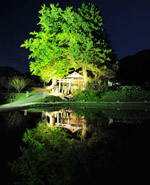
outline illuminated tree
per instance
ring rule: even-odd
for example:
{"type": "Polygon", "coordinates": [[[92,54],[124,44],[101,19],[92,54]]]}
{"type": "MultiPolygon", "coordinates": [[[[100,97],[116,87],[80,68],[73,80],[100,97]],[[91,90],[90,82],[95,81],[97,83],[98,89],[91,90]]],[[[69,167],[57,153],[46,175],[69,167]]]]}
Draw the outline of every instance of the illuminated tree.
{"type": "Polygon", "coordinates": [[[85,86],[88,79],[87,76],[87,71],[89,71],[93,73],[94,77],[93,79],[98,81],[103,76],[105,76],[105,71],[109,68],[114,71],[117,70],[117,60],[112,48],[108,40],[107,35],[103,28],[103,21],[101,15],[100,9],[89,3],[86,6],[83,2],[82,7],[78,9],[79,14],[78,19],[74,25],[76,24],[75,33],[73,34],[77,34],[76,38],[71,44],[71,50],[70,55],[71,53],[76,63],[77,67],[82,67],[82,70],[85,81],[85,86]]]}
{"type": "Polygon", "coordinates": [[[35,59],[30,62],[30,70],[32,74],[40,76],[44,81],[49,81],[51,78],[56,79],[66,77],[70,71],[77,70],[81,69],[81,71],[84,77],[85,87],[88,80],[88,71],[91,71],[95,79],[97,79],[104,74],[104,69],[105,71],[109,65],[110,67],[112,49],[106,40],[103,28],[103,21],[100,15],[100,10],[92,4],[85,5],[84,2],[81,7],[76,11],[71,7],[67,7],[64,11],[57,5],[50,4],[50,8],[43,5],[41,10],[39,12],[40,16],[39,17],[40,21],[39,22],[40,28],[41,28],[39,32],[34,32],[29,33],[34,36],[26,41],[20,46],[30,50],[31,54],[30,53],[29,58],[35,59]]]}
{"type": "Polygon", "coordinates": [[[21,46],[22,47],[28,48],[31,53],[28,57],[33,59],[35,60],[30,62],[30,70],[32,74],[40,76],[44,81],[48,82],[52,78],[61,78],[68,74],[70,66],[69,61],[67,58],[67,54],[65,48],[61,46],[59,37],[61,37],[62,31],[63,18],[62,17],[63,12],[61,8],[58,8],[58,5],[54,6],[52,3],[48,9],[44,4],[39,12],[40,16],[39,15],[40,20],[38,24],[40,25],[41,29],[39,32],[31,32],[30,34],[34,36],[34,38],[30,38],[30,39],[25,41],[21,46]]]}
{"type": "Polygon", "coordinates": [[[20,76],[15,76],[9,81],[11,82],[9,82],[11,86],[15,88],[18,93],[20,93],[22,89],[24,89],[28,84],[28,80],[27,79],[23,79],[25,78],[20,76]]]}

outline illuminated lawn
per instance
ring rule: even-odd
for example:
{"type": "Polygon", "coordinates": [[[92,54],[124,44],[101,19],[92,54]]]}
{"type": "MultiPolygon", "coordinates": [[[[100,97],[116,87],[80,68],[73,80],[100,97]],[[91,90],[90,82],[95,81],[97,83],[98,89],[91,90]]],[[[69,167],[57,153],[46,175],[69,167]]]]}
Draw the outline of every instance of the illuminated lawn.
{"type": "Polygon", "coordinates": [[[44,91],[32,91],[27,98],[25,93],[18,94],[14,94],[15,98],[11,99],[10,98],[7,104],[5,104],[1,105],[0,108],[1,110],[5,108],[14,108],[19,107],[17,108],[28,107],[49,107],[47,106],[54,107],[63,107],[67,106],[72,107],[83,107],[81,106],[90,107],[99,107],[105,109],[117,109],[118,111],[121,109],[146,110],[146,111],[150,109],[150,95],[149,91],[142,91],[136,92],[128,91],[130,92],[109,91],[101,93],[92,91],[90,93],[86,91],[81,93],[77,96],[77,95],[71,99],[67,98],[63,99],[60,97],[51,95],[47,97],[44,91]]]}

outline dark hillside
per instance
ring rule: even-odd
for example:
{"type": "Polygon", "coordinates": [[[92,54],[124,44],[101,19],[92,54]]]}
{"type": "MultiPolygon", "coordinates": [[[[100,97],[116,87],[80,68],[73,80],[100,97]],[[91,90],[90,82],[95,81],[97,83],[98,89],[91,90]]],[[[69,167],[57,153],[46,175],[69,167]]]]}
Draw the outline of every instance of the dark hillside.
{"type": "Polygon", "coordinates": [[[0,76],[12,76],[17,75],[21,75],[23,74],[19,72],[15,69],[11,67],[6,67],[8,66],[4,67],[6,66],[0,66],[0,76]]]}
{"type": "Polygon", "coordinates": [[[134,55],[130,56],[128,56],[124,58],[119,61],[119,69],[117,77],[120,82],[123,84],[121,85],[143,85],[150,84],[150,50],[143,50],[134,55]]]}

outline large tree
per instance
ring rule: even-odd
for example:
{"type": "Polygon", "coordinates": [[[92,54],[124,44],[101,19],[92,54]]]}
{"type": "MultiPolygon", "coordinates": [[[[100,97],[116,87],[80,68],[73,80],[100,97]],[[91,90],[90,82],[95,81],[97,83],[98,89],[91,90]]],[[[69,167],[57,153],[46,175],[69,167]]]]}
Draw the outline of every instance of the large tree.
{"type": "Polygon", "coordinates": [[[101,16],[101,12],[99,8],[95,7],[96,6],[90,3],[86,5],[83,2],[82,7],[78,9],[78,14],[76,14],[76,18],[73,25],[74,29],[73,33],[74,37],[69,43],[69,54],[73,57],[71,57],[75,63],[76,68],[82,68],[82,72],[84,77],[85,85],[88,80],[88,71],[92,72],[93,80],[97,81],[106,74],[106,70],[110,69],[114,71],[115,70],[117,69],[117,58],[108,39],[106,32],[103,27],[104,24],[101,16]]]}
{"type": "Polygon", "coordinates": [[[30,61],[30,70],[32,74],[40,76],[44,81],[48,81],[52,78],[60,78],[68,74],[69,64],[68,66],[66,55],[63,48],[59,46],[58,34],[62,33],[61,26],[63,22],[62,16],[61,15],[63,12],[60,7],[59,9],[57,4],[55,7],[52,3],[48,9],[44,4],[39,12],[40,16],[39,17],[40,20],[38,24],[40,25],[40,31],[38,32],[35,31],[30,33],[33,37],[25,41],[21,46],[22,47],[28,48],[31,53],[29,56],[29,59],[33,58],[33,61],[30,61]]]}
{"type": "Polygon", "coordinates": [[[44,81],[48,81],[52,78],[62,78],[69,74],[70,71],[80,69],[84,77],[85,86],[89,78],[87,78],[89,70],[92,74],[94,79],[98,79],[105,74],[104,71],[109,67],[115,64],[117,61],[112,60],[113,52],[111,45],[107,42],[104,31],[103,26],[103,22],[102,18],[100,14],[100,9],[95,7],[93,4],[89,4],[85,5],[83,2],[82,7],[75,11],[72,7],[68,7],[64,10],[60,9],[59,5],[50,4],[50,8],[43,5],[41,10],[39,12],[39,18],[40,32],[34,32],[29,33],[34,36],[26,41],[22,45],[22,47],[28,48],[31,53],[29,57],[33,59],[30,63],[30,69],[32,74],[40,76],[44,81]]]}

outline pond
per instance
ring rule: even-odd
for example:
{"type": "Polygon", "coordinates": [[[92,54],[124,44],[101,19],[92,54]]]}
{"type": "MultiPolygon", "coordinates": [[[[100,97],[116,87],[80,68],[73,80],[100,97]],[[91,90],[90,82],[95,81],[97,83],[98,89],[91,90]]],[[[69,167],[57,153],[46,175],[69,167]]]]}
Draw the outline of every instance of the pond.
{"type": "MultiPolygon", "coordinates": [[[[122,176],[122,181],[135,180],[139,179],[141,175],[145,175],[144,181],[147,176],[147,169],[150,164],[150,154],[149,150],[150,144],[150,112],[146,110],[141,111],[113,110],[107,110],[95,108],[89,108],[81,107],[73,109],[68,108],[42,109],[44,110],[31,109],[19,111],[3,112],[0,113],[0,143],[1,149],[0,156],[1,180],[7,184],[11,185],[15,181],[19,179],[23,182],[21,177],[17,177],[11,172],[8,163],[18,159],[18,157],[24,155],[20,150],[19,146],[27,147],[26,145],[22,140],[24,133],[28,130],[33,130],[37,128],[39,124],[43,124],[40,128],[55,128],[64,132],[66,138],[55,130],[52,133],[58,137],[56,141],[53,139],[56,145],[52,147],[49,143],[49,141],[43,146],[49,149],[41,149],[38,151],[46,151],[49,157],[49,163],[51,164],[51,168],[48,167],[48,162],[45,163],[45,169],[56,171],[55,175],[49,175],[41,176],[38,183],[35,180],[35,185],[44,183],[47,184],[48,180],[44,179],[46,177],[51,180],[51,184],[86,184],[89,182],[92,184],[98,180],[110,180],[108,177],[111,177],[111,183],[118,181],[122,176]],[[52,160],[50,160],[53,156],[56,161],[52,160]],[[51,154],[47,151],[51,148],[51,154]],[[56,155],[54,157],[52,151],[54,151],[56,155]]],[[[44,161],[36,162],[39,160],[38,156],[33,156],[37,161],[32,163],[32,155],[36,154],[29,147],[26,151],[30,152],[29,156],[32,164],[32,170],[39,171],[36,173],[49,173],[44,171],[44,161]],[[36,169],[36,165],[38,166],[38,170],[36,169]],[[39,172],[40,167],[42,171],[39,172]]],[[[42,131],[46,137],[49,133],[49,130],[42,131]]],[[[28,168],[29,172],[31,168],[29,164],[28,168]]],[[[28,179],[30,181],[29,176],[28,179]]]]}

